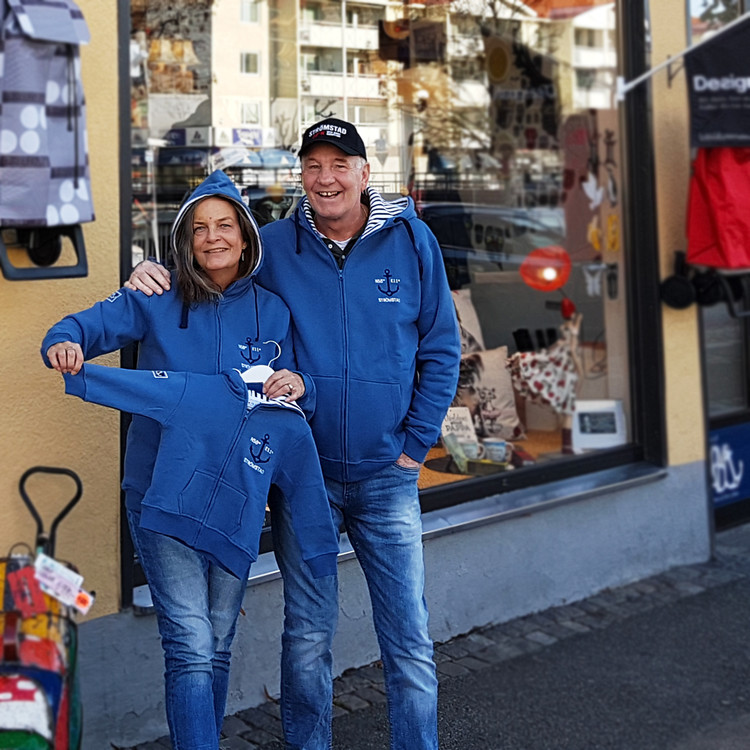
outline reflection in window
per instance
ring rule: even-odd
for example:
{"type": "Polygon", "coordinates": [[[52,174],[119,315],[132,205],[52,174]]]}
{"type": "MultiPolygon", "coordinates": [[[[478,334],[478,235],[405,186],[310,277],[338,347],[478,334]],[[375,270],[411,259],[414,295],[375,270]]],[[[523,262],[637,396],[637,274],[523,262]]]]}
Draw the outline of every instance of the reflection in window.
{"type": "Polygon", "coordinates": [[[259,74],[259,55],[254,52],[245,52],[240,54],[240,69],[242,73],[249,74],[259,74]]]}
{"type": "Polygon", "coordinates": [[[486,473],[528,469],[579,451],[575,420],[578,404],[611,404],[610,414],[625,414],[626,429],[606,440],[587,439],[586,451],[628,440],[630,405],[621,202],[621,139],[613,92],[617,62],[615,2],[543,0],[534,4],[477,2],[407,4],[376,0],[269,0],[263,6],[250,0],[226,0],[212,4],[183,0],[131,0],[133,52],[132,98],[134,243],[147,255],[166,250],[169,224],[182,197],[214,168],[225,169],[262,221],[278,220],[300,196],[297,150],[301,130],[330,115],[355,123],[368,149],[372,185],[391,200],[409,194],[439,242],[461,324],[465,354],[459,387],[443,441],[430,454],[420,483],[432,486],[486,473]],[[477,447],[494,439],[509,441],[508,460],[492,460],[477,447]],[[261,25],[247,52],[247,30],[236,19],[261,25]]]}

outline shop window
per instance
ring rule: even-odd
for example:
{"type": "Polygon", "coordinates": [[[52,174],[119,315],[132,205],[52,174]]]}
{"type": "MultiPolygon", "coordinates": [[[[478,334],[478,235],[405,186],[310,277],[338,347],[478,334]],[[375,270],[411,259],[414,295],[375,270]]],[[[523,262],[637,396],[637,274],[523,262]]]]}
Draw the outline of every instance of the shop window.
{"type": "Polygon", "coordinates": [[[481,477],[498,491],[509,483],[540,483],[560,466],[597,457],[633,441],[626,266],[628,249],[623,240],[622,192],[623,140],[612,94],[618,52],[614,45],[600,68],[583,54],[578,67],[574,48],[597,48],[616,40],[615,3],[550,12],[525,13],[518,4],[477,3],[458,13],[451,4],[427,3],[394,8],[384,1],[269,0],[268,13],[258,14],[257,2],[240,3],[241,20],[262,24],[249,52],[245,34],[230,34],[237,25],[237,4],[214,2],[210,12],[196,2],[146,0],[132,16],[132,33],[146,59],[132,82],[133,170],[133,227],[146,255],[167,247],[168,227],[185,192],[219,166],[234,178],[251,207],[281,188],[285,197],[300,197],[299,164],[294,155],[303,128],[330,115],[356,123],[368,150],[372,185],[391,200],[409,194],[439,243],[462,330],[464,354],[460,385],[440,442],[429,455],[419,483],[428,498],[481,477]],[[182,60],[173,60],[176,41],[191,43],[182,60]],[[342,18],[353,25],[342,44],[342,18]]]}

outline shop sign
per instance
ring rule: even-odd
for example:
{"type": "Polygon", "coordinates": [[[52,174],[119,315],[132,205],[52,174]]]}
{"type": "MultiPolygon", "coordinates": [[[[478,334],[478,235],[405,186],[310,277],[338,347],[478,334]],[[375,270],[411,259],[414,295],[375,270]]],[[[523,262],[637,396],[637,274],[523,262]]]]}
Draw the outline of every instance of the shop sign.
{"type": "Polygon", "coordinates": [[[194,127],[190,128],[172,128],[165,134],[164,138],[168,143],[169,146],[178,146],[205,147],[211,145],[210,141],[211,129],[207,127],[194,127]]]}
{"type": "Polygon", "coordinates": [[[263,131],[259,128],[234,128],[232,131],[232,144],[240,144],[249,147],[258,147],[263,145],[263,131]]]}
{"type": "Polygon", "coordinates": [[[750,147],[750,57],[747,50],[750,27],[750,16],[746,21],[738,23],[731,28],[700,44],[694,50],[686,52],[685,59],[689,97],[691,129],[691,146],[696,147],[750,147]]]}
{"type": "Polygon", "coordinates": [[[750,423],[744,423],[711,431],[709,436],[712,490],[715,508],[750,498],[750,423]]]}

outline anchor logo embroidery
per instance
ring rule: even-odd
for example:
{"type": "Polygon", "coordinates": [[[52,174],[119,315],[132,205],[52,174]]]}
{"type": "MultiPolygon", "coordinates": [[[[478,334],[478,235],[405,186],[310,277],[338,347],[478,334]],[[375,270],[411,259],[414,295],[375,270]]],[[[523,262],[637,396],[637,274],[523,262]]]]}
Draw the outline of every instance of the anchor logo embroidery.
{"type": "Polygon", "coordinates": [[[261,440],[255,437],[251,437],[250,455],[256,464],[262,464],[268,462],[271,458],[274,452],[268,445],[270,436],[266,433],[261,440]]]}
{"type": "Polygon", "coordinates": [[[400,279],[393,276],[390,269],[386,268],[382,278],[376,278],[375,283],[379,292],[386,296],[377,298],[379,302],[400,302],[400,298],[394,296],[400,291],[400,279]]]}
{"type": "Polygon", "coordinates": [[[253,365],[261,359],[262,353],[262,347],[257,344],[253,344],[251,338],[246,338],[245,344],[239,344],[240,353],[243,359],[251,365],[253,365]]]}

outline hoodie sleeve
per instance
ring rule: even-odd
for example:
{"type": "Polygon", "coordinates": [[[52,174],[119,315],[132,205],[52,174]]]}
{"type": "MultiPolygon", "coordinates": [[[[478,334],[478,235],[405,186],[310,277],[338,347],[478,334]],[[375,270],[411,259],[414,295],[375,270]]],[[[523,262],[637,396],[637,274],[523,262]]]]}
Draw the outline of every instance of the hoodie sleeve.
{"type": "Polygon", "coordinates": [[[285,450],[285,459],[274,481],[281,490],[290,506],[292,526],[301,549],[303,558],[316,578],[335,574],[337,569],[338,537],[332,518],[317,452],[309,427],[305,424],[305,432],[285,450]]]}
{"type": "Polygon", "coordinates": [[[422,268],[421,289],[421,306],[417,323],[419,342],[416,358],[417,380],[405,421],[406,438],[403,451],[414,460],[423,462],[429,450],[438,439],[444,417],[456,393],[460,362],[460,338],[455,308],[447,280],[441,252],[436,239],[427,226],[419,219],[411,220],[422,268]]]}
{"type": "Polygon", "coordinates": [[[77,396],[85,401],[98,404],[130,413],[149,417],[162,424],[167,423],[183,398],[189,377],[188,373],[123,369],[85,363],[77,375],[63,374],[66,394],[77,396]]]}
{"type": "Polygon", "coordinates": [[[139,293],[124,289],[120,289],[105,300],[97,303],[88,309],[65,317],[49,329],[42,342],[41,355],[46,366],[51,367],[46,353],[50,346],[65,341],[71,341],[81,345],[85,359],[90,359],[106,353],[114,351],[143,338],[148,326],[148,313],[151,298],[139,293]]]}

